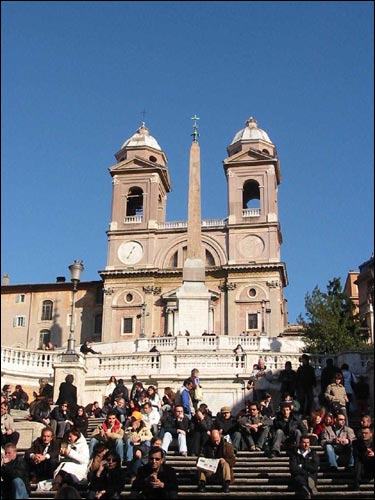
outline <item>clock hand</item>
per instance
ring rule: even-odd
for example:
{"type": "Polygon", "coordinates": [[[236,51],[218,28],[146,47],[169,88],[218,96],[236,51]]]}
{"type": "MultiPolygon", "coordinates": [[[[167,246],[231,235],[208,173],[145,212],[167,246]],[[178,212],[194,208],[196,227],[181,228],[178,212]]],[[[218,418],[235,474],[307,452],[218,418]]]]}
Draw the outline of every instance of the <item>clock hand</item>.
{"type": "Polygon", "coordinates": [[[128,253],[127,257],[128,259],[134,250],[135,248],[135,245],[134,245],[131,250],[129,254],[128,253]]]}

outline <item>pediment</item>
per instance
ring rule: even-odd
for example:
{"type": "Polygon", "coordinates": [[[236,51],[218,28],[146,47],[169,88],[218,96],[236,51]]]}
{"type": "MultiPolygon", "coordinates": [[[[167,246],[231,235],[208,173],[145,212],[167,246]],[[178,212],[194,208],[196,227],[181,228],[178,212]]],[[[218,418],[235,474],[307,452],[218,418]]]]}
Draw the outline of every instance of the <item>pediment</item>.
{"type": "Polygon", "coordinates": [[[112,174],[112,172],[116,173],[129,170],[146,169],[144,168],[155,170],[166,170],[165,166],[148,160],[143,157],[136,156],[125,160],[110,167],[109,170],[112,174]]]}
{"type": "Polygon", "coordinates": [[[236,163],[252,161],[273,162],[278,160],[274,157],[264,152],[251,148],[244,151],[243,150],[225,159],[224,163],[228,165],[236,163]]]}

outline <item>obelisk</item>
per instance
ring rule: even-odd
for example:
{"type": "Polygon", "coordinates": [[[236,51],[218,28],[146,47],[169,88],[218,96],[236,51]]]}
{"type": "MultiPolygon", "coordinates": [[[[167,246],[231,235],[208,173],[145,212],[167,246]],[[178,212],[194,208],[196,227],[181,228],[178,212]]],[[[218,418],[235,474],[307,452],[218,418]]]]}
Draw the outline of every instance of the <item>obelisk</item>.
{"type": "Polygon", "coordinates": [[[209,314],[210,294],[205,285],[205,258],[201,235],[201,198],[200,165],[200,148],[198,142],[198,131],[197,123],[198,117],[194,115],[193,138],[190,150],[189,177],[188,206],[187,243],[187,256],[183,268],[183,284],[177,291],[176,295],[178,300],[179,330],[183,336],[187,330],[193,336],[201,336],[204,331],[208,331],[209,319],[209,314]]]}

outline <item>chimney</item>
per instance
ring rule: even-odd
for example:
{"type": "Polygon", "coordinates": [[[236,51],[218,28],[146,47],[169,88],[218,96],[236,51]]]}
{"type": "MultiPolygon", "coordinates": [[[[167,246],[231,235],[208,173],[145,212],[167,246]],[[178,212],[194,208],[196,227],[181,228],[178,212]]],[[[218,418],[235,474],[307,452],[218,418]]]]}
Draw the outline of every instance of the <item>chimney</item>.
{"type": "Polygon", "coordinates": [[[4,286],[10,285],[9,284],[9,277],[8,273],[6,273],[3,275],[2,284],[4,286]]]}
{"type": "Polygon", "coordinates": [[[56,278],[56,283],[64,283],[66,280],[67,279],[63,276],[59,276],[57,277],[56,278]]]}

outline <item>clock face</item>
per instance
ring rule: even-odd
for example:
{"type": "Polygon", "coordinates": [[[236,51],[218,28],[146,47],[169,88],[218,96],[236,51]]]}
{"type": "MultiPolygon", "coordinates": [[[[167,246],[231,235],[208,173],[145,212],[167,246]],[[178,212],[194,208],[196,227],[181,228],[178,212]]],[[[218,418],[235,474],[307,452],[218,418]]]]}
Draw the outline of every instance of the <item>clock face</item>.
{"type": "Polygon", "coordinates": [[[129,242],[124,242],[119,246],[118,251],[118,256],[121,261],[125,264],[134,264],[138,262],[142,259],[143,255],[143,247],[139,242],[135,241],[127,241],[129,242]]]}

